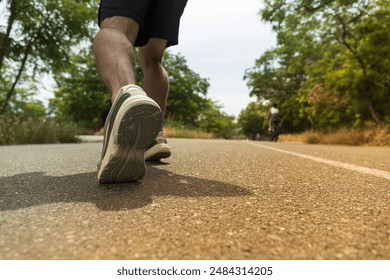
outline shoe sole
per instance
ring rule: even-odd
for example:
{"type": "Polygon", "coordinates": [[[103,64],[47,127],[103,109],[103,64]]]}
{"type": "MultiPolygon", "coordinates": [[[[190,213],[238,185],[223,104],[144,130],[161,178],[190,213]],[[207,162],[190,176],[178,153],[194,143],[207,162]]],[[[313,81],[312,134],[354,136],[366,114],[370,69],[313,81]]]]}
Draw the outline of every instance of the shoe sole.
{"type": "Polygon", "coordinates": [[[160,143],[155,145],[151,148],[145,153],[146,161],[158,161],[164,158],[167,158],[171,156],[171,151],[168,145],[164,143],[160,143]]]}
{"type": "Polygon", "coordinates": [[[113,127],[113,133],[111,133],[108,146],[105,157],[103,158],[100,170],[99,169],[98,179],[100,183],[114,183],[135,181],[145,176],[145,163],[144,156],[145,148],[151,144],[157,136],[162,126],[162,114],[159,108],[155,105],[151,103],[147,104],[141,101],[127,109],[123,116],[120,117],[121,120],[118,128],[113,127]],[[115,135],[115,130],[118,133],[115,135]]]}

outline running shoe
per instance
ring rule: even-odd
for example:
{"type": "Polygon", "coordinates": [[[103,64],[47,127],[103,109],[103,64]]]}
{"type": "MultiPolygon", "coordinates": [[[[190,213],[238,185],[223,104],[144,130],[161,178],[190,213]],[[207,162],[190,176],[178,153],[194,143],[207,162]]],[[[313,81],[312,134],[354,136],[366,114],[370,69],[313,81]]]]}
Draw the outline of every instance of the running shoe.
{"type": "Polygon", "coordinates": [[[145,174],[145,157],[144,152],[146,147],[150,146],[156,138],[162,126],[162,113],[160,108],[156,102],[147,96],[145,92],[140,87],[133,85],[129,85],[121,88],[110,110],[105,123],[105,128],[103,148],[100,162],[98,165],[98,181],[101,183],[114,183],[135,181],[142,178],[145,174]]]}
{"type": "Polygon", "coordinates": [[[171,151],[170,147],[167,143],[167,141],[163,131],[160,131],[160,132],[155,140],[150,146],[146,148],[145,156],[145,160],[148,161],[158,161],[162,159],[162,158],[166,158],[170,157],[171,153],[171,151]]]}

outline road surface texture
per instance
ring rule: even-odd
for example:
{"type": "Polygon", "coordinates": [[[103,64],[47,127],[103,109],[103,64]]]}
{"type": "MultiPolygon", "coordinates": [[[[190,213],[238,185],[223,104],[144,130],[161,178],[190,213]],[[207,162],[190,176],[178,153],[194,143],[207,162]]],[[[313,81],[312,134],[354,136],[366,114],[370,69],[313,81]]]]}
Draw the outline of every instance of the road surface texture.
{"type": "Polygon", "coordinates": [[[0,147],[0,259],[233,259],[390,259],[390,148],[330,146],[244,141],[170,139],[173,156],[160,164],[148,164],[146,177],[139,182],[124,184],[100,185],[97,181],[96,165],[100,155],[102,143],[10,146],[0,147]]]}

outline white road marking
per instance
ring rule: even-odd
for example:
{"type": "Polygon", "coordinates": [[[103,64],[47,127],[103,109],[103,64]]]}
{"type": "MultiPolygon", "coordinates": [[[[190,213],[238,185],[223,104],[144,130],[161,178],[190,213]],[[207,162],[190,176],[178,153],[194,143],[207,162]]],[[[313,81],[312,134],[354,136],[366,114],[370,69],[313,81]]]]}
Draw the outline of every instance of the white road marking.
{"type": "Polygon", "coordinates": [[[337,167],[357,172],[364,174],[375,176],[380,178],[384,178],[390,180],[390,172],[385,171],[367,167],[365,167],[353,164],[336,161],[318,157],[308,155],[289,151],[284,150],[248,141],[242,141],[252,145],[271,150],[291,155],[310,160],[318,162],[323,163],[337,167]]]}

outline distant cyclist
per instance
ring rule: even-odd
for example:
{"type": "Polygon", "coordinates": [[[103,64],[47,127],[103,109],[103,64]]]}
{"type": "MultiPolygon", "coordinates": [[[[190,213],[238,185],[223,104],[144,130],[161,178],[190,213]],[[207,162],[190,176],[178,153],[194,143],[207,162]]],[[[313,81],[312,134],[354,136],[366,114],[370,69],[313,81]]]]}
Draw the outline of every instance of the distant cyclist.
{"type": "Polygon", "coordinates": [[[277,104],[275,102],[271,108],[270,107],[269,114],[269,131],[271,131],[273,127],[278,126],[280,122],[280,112],[277,104]]]}

